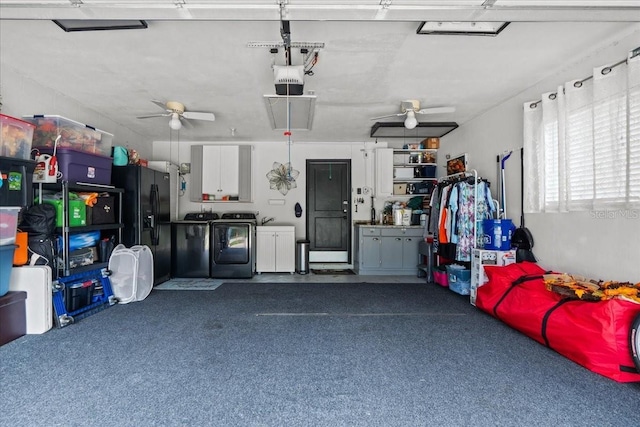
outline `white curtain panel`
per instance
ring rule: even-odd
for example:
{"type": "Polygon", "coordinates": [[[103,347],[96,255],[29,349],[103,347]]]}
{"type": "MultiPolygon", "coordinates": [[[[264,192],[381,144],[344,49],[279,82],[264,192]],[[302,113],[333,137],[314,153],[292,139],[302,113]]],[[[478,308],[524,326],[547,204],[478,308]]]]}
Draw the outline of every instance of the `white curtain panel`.
{"type": "Polygon", "coordinates": [[[628,199],[629,203],[629,208],[640,207],[640,55],[633,57],[630,56],[627,61],[628,71],[628,102],[629,124],[628,128],[629,132],[629,195],[628,199]]]}
{"type": "Polygon", "coordinates": [[[627,151],[627,99],[626,95],[627,83],[627,68],[626,63],[614,68],[602,67],[594,68],[594,78],[593,123],[595,180],[594,197],[594,208],[603,209],[610,207],[621,207],[626,197],[627,151]],[[611,69],[608,73],[602,71],[606,69],[611,69]]]}
{"type": "Polygon", "coordinates": [[[542,109],[539,102],[529,101],[524,104],[524,144],[523,148],[524,164],[524,194],[523,209],[525,213],[535,213],[544,211],[544,190],[543,179],[545,172],[544,163],[544,159],[542,123],[542,109]]]}
{"type": "Polygon", "coordinates": [[[634,208],[640,208],[640,55],[630,53],[627,61],[615,66],[607,65],[595,68],[592,77],[567,82],[556,91],[542,94],[541,101],[524,103],[524,125],[523,129],[525,161],[525,213],[574,211],[578,210],[634,208]]]}
{"type": "Polygon", "coordinates": [[[594,196],[594,175],[593,116],[592,112],[593,92],[593,79],[585,80],[575,80],[565,84],[566,113],[565,142],[565,156],[566,172],[565,177],[567,202],[566,206],[568,210],[590,209],[594,196]]]}

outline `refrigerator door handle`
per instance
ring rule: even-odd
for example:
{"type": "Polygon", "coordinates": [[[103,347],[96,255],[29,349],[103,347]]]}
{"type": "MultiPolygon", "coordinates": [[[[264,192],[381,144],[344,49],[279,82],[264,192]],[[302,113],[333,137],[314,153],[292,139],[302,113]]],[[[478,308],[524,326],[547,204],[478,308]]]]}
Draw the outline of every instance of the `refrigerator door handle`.
{"type": "Polygon", "coordinates": [[[150,239],[152,245],[157,245],[159,240],[156,219],[157,214],[158,210],[158,188],[156,184],[152,184],[150,198],[152,206],[151,207],[151,215],[148,216],[149,220],[150,228],[150,239]]]}

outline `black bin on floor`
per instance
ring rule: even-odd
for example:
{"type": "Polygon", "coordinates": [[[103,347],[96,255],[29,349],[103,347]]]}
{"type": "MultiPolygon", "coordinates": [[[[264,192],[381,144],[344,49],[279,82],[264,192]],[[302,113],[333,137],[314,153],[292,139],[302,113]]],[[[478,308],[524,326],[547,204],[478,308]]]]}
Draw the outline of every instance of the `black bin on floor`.
{"type": "Polygon", "coordinates": [[[296,273],[301,274],[309,274],[309,247],[310,243],[309,240],[303,239],[296,241],[296,273]]]}

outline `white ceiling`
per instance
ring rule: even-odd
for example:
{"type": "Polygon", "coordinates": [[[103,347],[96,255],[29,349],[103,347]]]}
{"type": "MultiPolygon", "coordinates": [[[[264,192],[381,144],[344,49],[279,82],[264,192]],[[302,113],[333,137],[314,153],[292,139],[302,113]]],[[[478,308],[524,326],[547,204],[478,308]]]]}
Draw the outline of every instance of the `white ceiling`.
{"type": "MultiPolygon", "coordinates": [[[[284,62],[282,51],[274,56],[266,48],[247,47],[249,42],[280,42],[280,12],[290,23],[292,42],[324,42],[313,75],[305,78],[305,93],[314,92],[317,97],[312,131],[294,131],[294,141],[370,141],[371,118],[398,112],[403,99],[418,99],[424,107],[450,105],[458,109],[452,114],[422,116],[422,121],[456,121],[461,125],[560,69],[584,51],[640,22],[639,1],[391,1],[321,1],[289,0],[281,8],[278,1],[112,0],[62,0],[22,1],[0,0],[0,61],[26,76],[71,98],[150,140],[169,140],[168,118],[139,119],[135,116],[162,112],[150,99],[182,101],[190,111],[214,111],[216,122],[194,122],[193,128],[180,130],[181,140],[230,139],[232,127],[238,140],[282,140],[284,136],[270,127],[262,95],[275,93],[271,61],[284,62]],[[497,37],[416,35],[421,20],[444,19],[451,20],[511,20],[511,24],[497,37]],[[149,28],[142,30],[99,31],[66,33],[50,20],[63,19],[146,19],[149,28]]],[[[24,114],[56,114],[56,111],[31,111],[24,114]]],[[[294,63],[301,60],[299,54],[293,56],[294,63]]]]}

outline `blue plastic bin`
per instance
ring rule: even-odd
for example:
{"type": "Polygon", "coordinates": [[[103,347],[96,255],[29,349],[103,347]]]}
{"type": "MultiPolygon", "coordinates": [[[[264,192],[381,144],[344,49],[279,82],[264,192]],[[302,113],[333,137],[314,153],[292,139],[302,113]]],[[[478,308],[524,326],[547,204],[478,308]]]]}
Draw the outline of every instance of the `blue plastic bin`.
{"type": "Polygon", "coordinates": [[[6,245],[0,246],[0,297],[4,296],[9,290],[9,286],[10,280],[13,264],[14,253],[16,245],[10,244],[12,245],[6,245]]]}

